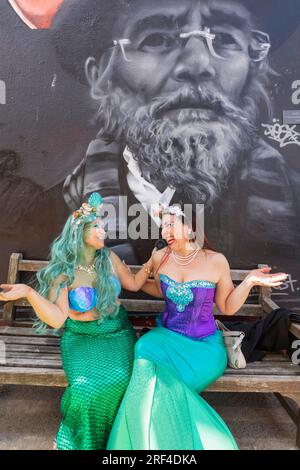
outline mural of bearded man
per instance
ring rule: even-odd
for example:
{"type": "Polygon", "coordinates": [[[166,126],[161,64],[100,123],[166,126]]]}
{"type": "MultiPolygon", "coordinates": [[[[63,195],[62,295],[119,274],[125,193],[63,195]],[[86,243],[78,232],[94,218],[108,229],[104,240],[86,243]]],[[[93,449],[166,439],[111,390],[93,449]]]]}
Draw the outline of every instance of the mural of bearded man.
{"type": "MultiPolygon", "coordinates": [[[[284,2],[277,0],[256,1],[246,0],[130,0],[88,1],[66,0],[53,21],[53,38],[58,56],[64,68],[80,81],[89,84],[91,95],[99,107],[95,118],[99,131],[82,162],[67,179],[64,186],[64,198],[72,210],[93,191],[100,191],[106,201],[117,207],[120,194],[128,196],[129,204],[140,202],[146,211],[161,198],[167,203],[186,202],[203,203],[205,207],[205,231],[213,245],[226,254],[235,266],[262,261],[273,261],[268,258],[284,246],[285,254],[299,246],[299,203],[295,198],[283,156],[259,136],[258,127],[262,114],[271,115],[271,103],[267,89],[273,73],[268,61],[269,51],[278,47],[299,24],[299,16],[295,15],[295,0],[284,2]],[[286,19],[285,27],[275,30],[284,12],[286,19]]],[[[116,240],[110,240],[117,252],[130,263],[142,262],[152,250],[154,240],[116,240]]]]}

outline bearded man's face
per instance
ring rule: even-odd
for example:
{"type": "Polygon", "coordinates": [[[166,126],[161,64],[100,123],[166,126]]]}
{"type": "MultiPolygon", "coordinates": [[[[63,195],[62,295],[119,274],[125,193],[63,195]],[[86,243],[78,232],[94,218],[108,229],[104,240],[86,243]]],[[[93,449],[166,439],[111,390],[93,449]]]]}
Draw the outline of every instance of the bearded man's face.
{"type": "Polygon", "coordinates": [[[92,87],[92,94],[99,102],[98,121],[101,135],[123,142],[132,150],[145,177],[151,181],[174,187],[196,202],[203,202],[209,205],[219,196],[239,158],[242,151],[251,147],[255,134],[256,102],[261,84],[256,82],[255,71],[248,53],[249,40],[251,34],[249,14],[242,6],[229,0],[169,0],[162,2],[158,0],[141,0],[128,7],[114,32],[116,38],[130,38],[130,45],[116,48],[108,58],[104,57],[100,63],[98,76],[88,77],[92,87]],[[203,34],[206,26],[220,38],[212,52],[203,34]],[[178,41],[179,33],[186,34],[186,41],[178,41]]]}

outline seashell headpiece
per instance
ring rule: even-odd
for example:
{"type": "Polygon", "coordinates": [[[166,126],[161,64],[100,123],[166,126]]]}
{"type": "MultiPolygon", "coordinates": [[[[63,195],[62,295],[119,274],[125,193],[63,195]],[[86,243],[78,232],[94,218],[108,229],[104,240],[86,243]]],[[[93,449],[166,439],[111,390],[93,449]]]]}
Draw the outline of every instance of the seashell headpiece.
{"type": "Polygon", "coordinates": [[[73,212],[72,223],[78,225],[82,223],[87,223],[91,222],[97,218],[101,216],[101,208],[103,204],[103,198],[99,193],[95,192],[90,195],[87,203],[83,203],[81,207],[77,210],[73,212]]]}

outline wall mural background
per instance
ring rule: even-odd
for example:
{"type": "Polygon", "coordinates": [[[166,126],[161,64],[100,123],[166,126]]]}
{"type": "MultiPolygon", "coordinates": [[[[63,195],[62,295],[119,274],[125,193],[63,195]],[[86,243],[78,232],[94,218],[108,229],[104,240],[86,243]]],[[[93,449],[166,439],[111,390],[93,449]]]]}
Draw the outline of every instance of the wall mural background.
{"type": "MultiPolygon", "coordinates": [[[[213,246],[226,255],[232,267],[251,268],[261,261],[290,274],[289,280],[273,293],[274,299],[280,304],[300,311],[300,217],[300,126],[295,124],[284,125],[282,115],[284,110],[297,110],[300,102],[300,6],[298,0],[109,0],[43,0],[3,0],[0,9],[0,45],[1,53],[0,76],[0,191],[1,207],[0,230],[0,279],[5,281],[10,252],[21,251],[29,258],[46,258],[50,243],[59,232],[69,212],[94,190],[99,190],[106,200],[118,207],[118,196],[127,195],[130,203],[142,202],[146,213],[150,203],[163,194],[170,204],[179,201],[205,203],[205,230],[213,246]]],[[[151,252],[153,241],[110,240],[111,245],[128,263],[143,262],[151,252]]]]}

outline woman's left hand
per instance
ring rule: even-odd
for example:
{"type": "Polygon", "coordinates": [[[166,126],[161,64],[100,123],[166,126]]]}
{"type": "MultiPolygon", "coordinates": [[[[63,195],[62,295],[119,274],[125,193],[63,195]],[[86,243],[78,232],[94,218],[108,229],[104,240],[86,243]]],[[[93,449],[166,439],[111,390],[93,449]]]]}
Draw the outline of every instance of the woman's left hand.
{"type": "Polygon", "coordinates": [[[281,285],[287,278],[288,274],[280,272],[281,273],[276,273],[270,274],[271,267],[264,267],[264,268],[252,270],[247,276],[246,279],[252,286],[252,287],[256,285],[260,286],[271,287],[276,287],[281,285]]]}

